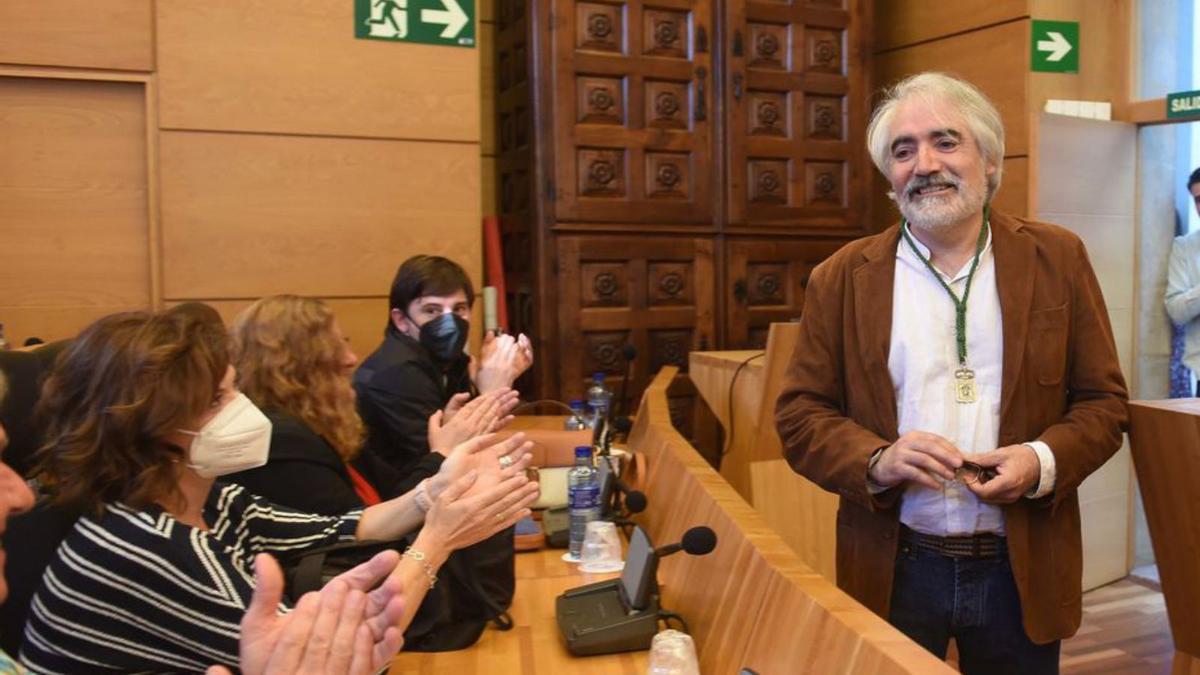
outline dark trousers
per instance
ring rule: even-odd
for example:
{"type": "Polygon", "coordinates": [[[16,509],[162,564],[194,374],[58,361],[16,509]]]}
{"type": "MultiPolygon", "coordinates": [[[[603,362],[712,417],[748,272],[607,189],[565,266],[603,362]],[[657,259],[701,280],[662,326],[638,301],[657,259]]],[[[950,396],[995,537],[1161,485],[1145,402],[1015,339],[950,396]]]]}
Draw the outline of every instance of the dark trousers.
{"type": "Polygon", "coordinates": [[[1006,551],[991,559],[957,559],[918,549],[903,541],[897,556],[889,622],[940,659],[945,659],[950,637],[956,640],[961,672],[967,675],[993,674],[1054,675],[1058,673],[1060,641],[1042,645],[1034,644],[1025,634],[1022,623],[1020,602],[1006,551]]]}

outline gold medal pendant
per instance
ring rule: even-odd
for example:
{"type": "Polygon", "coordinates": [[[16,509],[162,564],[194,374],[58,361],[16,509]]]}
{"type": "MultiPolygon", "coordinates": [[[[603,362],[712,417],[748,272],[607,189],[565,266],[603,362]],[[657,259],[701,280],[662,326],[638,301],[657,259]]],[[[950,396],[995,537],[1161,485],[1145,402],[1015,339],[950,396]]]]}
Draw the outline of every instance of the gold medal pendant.
{"type": "Polygon", "coordinates": [[[975,403],[977,399],[977,395],[974,372],[970,369],[964,367],[955,370],[955,380],[954,384],[956,401],[961,404],[975,403]]]}

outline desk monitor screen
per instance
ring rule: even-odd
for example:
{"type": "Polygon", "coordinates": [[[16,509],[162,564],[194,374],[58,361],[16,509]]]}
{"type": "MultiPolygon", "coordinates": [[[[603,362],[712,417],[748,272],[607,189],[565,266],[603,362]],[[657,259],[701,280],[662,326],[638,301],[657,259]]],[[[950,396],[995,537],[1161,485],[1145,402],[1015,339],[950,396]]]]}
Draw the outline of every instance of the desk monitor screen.
{"type": "Polygon", "coordinates": [[[641,527],[636,527],[631,536],[620,586],[623,599],[631,609],[645,609],[649,604],[650,597],[654,588],[657,564],[657,558],[654,552],[654,548],[648,537],[641,527]]]}

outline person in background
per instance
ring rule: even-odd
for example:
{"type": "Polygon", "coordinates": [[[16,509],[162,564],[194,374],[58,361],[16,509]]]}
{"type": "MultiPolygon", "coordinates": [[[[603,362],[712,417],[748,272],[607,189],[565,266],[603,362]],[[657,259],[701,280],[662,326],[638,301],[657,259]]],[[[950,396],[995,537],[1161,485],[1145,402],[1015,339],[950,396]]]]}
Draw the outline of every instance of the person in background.
{"type": "Polygon", "coordinates": [[[385,642],[389,628],[404,629],[449,553],[489,536],[527,515],[538,491],[515,466],[490,488],[467,493],[480,477],[476,470],[456,478],[425,510],[411,494],[336,516],[320,516],[279,508],[237,486],[217,482],[217,478],[264,464],[272,425],[234,385],[235,377],[224,343],[213,338],[211,324],[184,312],[154,314],[130,313],[107,316],[85,329],[62,354],[44,386],[39,408],[46,429],[36,474],[53,505],[80,516],[45,573],[31,606],[20,659],[33,671],[50,673],[101,670],[201,670],[211,664],[232,666],[240,662],[238,637],[255,589],[254,560],[261,553],[294,553],[333,543],[360,540],[393,540],[421,528],[406,553],[381,558],[387,579],[372,591],[373,573],[349,579],[348,590],[365,592],[373,641],[385,642]],[[397,621],[379,608],[401,595],[397,621]]]}
{"type": "MultiPolygon", "coordinates": [[[[1172,321],[1184,330],[1184,348],[1182,362],[1192,373],[1200,376],[1200,230],[1174,238],[1169,259],[1167,285],[1164,301],[1167,312],[1172,321]]],[[[1200,214],[1200,168],[1196,168],[1188,178],[1187,188],[1198,214],[1200,214]]],[[[1200,380],[1197,380],[1196,396],[1200,396],[1200,380]]]]}
{"type": "Polygon", "coordinates": [[[449,424],[470,396],[508,388],[533,362],[532,347],[527,336],[485,335],[478,360],[463,352],[469,335],[469,319],[475,296],[473,286],[462,267],[444,257],[420,255],[407,259],[397,271],[390,290],[389,311],[383,343],[363,362],[353,376],[359,408],[368,436],[367,446],[395,467],[413,484],[433,474],[444,457],[431,451],[426,434],[427,421],[439,410],[444,410],[441,424],[449,424]]]}
{"type": "Polygon", "coordinates": [[[1101,291],[1081,239],[1063,228],[1004,215],[988,207],[1000,184],[1005,134],[996,108],[970,83],[941,74],[923,73],[906,79],[889,90],[868,125],[868,148],[875,165],[888,179],[903,219],[885,232],[850,243],[814,270],[806,291],[803,322],[775,413],[785,455],[794,470],[840,496],[837,524],[837,585],[941,659],[954,637],[963,673],[1057,673],[1060,641],[1074,634],[1081,622],[1082,551],[1077,488],[1121,446],[1127,396],[1101,291]]]}

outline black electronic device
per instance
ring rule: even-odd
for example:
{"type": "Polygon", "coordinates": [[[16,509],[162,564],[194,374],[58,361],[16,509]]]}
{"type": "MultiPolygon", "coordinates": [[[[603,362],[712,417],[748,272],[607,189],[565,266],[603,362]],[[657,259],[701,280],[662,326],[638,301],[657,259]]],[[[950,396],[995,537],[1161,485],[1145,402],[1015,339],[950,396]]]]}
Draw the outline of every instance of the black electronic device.
{"type": "Polygon", "coordinates": [[[597,467],[601,489],[600,494],[600,502],[604,509],[604,519],[624,519],[629,515],[644,512],[648,505],[648,501],[644,493],[633,489],[618,477],[609,455],[601,455],[598,460],[597,467]]]}
{"type": "Polygon", "coordinates": [[[680,550],[696,555],[704,555],[714,549],[716,542],[715,532],[701,525],[685,533],[681,542],[656,549],[644,531],[639,527],[634,529],[627,552],[625,568],[620,578],[588,585],[566,591],[556,599],[557,620],[569,652],[575,655],[591,655],[648,649],[656,632],[661,612],[656,577],[659,559],[680,550]]]}

